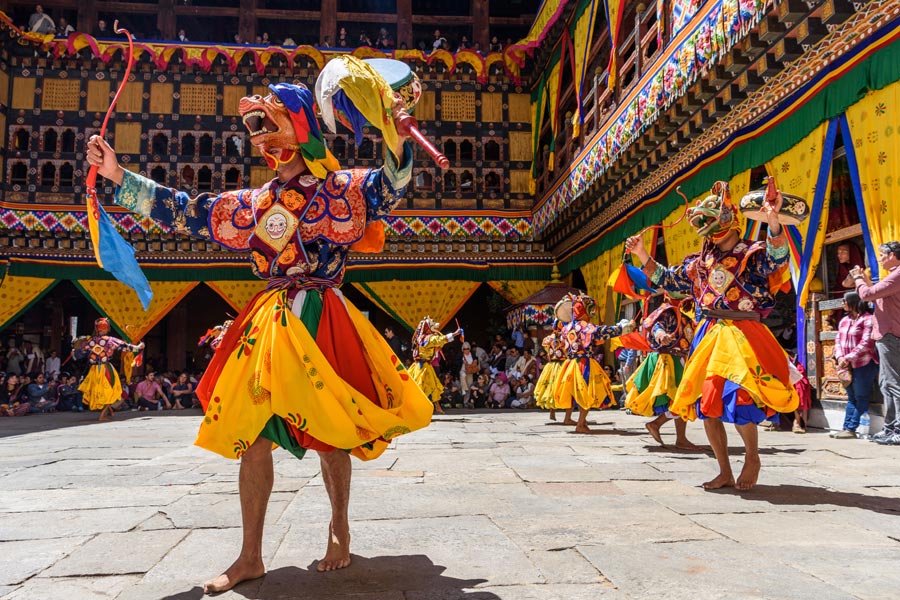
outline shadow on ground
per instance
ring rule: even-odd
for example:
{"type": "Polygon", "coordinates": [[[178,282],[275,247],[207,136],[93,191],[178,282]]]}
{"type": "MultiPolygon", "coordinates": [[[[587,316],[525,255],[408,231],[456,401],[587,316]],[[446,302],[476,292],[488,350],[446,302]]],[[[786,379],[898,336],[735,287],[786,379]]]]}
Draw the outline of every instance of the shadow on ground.
{"type": "MultiPolygon", "coordinates": [[[[878,513],[893,515],[900,515],[900,502],[895,498],[849,492],[832,491],[821,487],[786,484],[781,485],[757,485],[752,491],[740,491],[729,488],[726,493],[735,493],[750,502],[767,502],[773,505],[792,505],[815,506],[828,505],[866,510],[878,513]]],[[[718,489],[714,492],[722,493],[718,489]]]]}
{"type": "MultiPolygon", "coordinates": [[[[501,600],[495,593],[470,589],[488,580],[482,579],[463,580],[442,575],[446,567],[434,564],[426,555],[383,556],[368,558],[352,554],[353,563],[347,569],[328,573],[317,573],[313,562],[307,568],[283,567],[269,571],[263,578],[238,585],[231,593],[253,600],[285,600],[301,597],[319,600],[333,600],[392,597],[399,592],[422,592],[442,600],[501,600]]],[[[183,592],[164,597],[163,600],[198,600],[205,597],[200,587],[195,587],[183,592]]]]}
{"type": "Polygon", "coordinates": [[[63,412],[40,414],[30,414],[22,417],[4,418],[0,430],[0,439],[8,437],[88,425],[103,427],[132,419],[143,418],[194,417],[198,419],[198,427],[204,413],[198,409],[175,410],[162,411],[134,412],[128,410],[116,412],[113,420],[108,422],[98,422],[99,411],[89,412],[63,412]]]}

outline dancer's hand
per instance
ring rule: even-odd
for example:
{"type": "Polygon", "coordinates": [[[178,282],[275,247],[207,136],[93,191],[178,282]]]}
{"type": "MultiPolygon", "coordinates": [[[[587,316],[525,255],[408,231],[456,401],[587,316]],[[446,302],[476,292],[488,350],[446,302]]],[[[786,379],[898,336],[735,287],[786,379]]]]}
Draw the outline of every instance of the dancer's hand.
{"type": "Polygon", "coordinates": [[[650,257],[645,248],[644,245],[642,236],[638,235],[627,238],[625,244],[625,251],[635,256],[641,261],[642,265],[647,263],[649,261],[650,257]]]}
{"type": "Polygon", "coordinates": [[[90,165],[98,167],[98,173],[104,177],[111,180],[117,185],[121,185],[124,177],[124,168],[119,165],[115,151],[107,142],[97,135],[92,135],[87,144],[87,159],[90,165]]]}

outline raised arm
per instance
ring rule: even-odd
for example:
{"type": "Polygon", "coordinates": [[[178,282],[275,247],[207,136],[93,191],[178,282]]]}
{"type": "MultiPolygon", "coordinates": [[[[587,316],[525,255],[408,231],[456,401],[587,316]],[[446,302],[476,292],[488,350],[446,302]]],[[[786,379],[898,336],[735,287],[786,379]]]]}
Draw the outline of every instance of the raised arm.
{"type": "Polygon", "coordinates": [[[88,142],[88,160],[90,164],[98,166],[98,173],[116,184],[115,203],[127,209],[152,219],[159,224],[180,233],[214,241],[231,250],[248,250],[247,243],[255,225],[253,219],[252,208],[257,202],[257,197],[270,192],[266,190],[252,190],[230,191],[220,194],[204,193],[194,198],[185,192],[163,186],[152,180],[124,169],[118,162],[114,149],[104,139],[94,135],[88,142]]]}
{"type": "Polygon", "coordinates": [[[642,236],[634,236],[627,239],[625,243],[625,249],[640,261],[644,272],[654,287],[684,295],[691,295],[693,283],[688,273],[689,261],[673,267],[667,267],[658,263],[655,259],[651,258],[644,246],[642,236]]]}

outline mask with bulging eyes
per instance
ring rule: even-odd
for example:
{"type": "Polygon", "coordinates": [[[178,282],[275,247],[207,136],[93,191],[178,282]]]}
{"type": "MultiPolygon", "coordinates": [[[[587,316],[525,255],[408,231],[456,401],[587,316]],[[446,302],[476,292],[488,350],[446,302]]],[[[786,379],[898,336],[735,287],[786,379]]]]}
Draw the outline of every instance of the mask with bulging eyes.
{"type": "Polygon", "coordinates": [[[730,194],[726,188],[714,186],[713,193],[698,201],[696,206],[688,209],[687,216],[689,223],[696,231],[699,236],[706,238],[714,237],[728,232],[736,226],[735,213],[735,208],[730,201],[730,194]]]}

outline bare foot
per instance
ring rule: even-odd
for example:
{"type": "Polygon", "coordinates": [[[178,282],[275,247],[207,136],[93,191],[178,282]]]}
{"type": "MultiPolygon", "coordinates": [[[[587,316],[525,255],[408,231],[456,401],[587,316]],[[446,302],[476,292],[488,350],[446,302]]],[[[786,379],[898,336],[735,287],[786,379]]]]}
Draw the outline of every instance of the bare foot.
{"type": "Polygon", "coordinates": [[[220,593],[229,590],[241,582],[258,578],[264,576],[266,572],[265,567],[261,560],[256,561],[248,559],[243,559],[239,557],[224,573],[204,583],[203,588],[205,594],[211,594],[220,593]]]}
{"type": "Polygon", "coordinates": [[[435,403],[434,405],[435,409],[435,412],[438,414],[445,414],[445,413],[439,404],[435,403]]]}
{"type": "Polygon", "coordinates": [[[549,419],[553,421],[556,421],[556,417],[555,412],[554,410],[551,410],[549,415],[549,419]]]}
{"type": "Polygon", "coordinates": [[[351,562],[349,547],[350,540],[349,525],[346,525],[347,529],[343,531],[339,531],[332,522],[329,527],[329,537],[327,546],[326,555],[318,563],[316,570],[319,572],[331,571],[341,569],[349,566],[351,562]]]}
{"type": "Polygon", "coordinates": [[[592,430],[585,425],[579,425],[575,423],[571,424],[576,424],[575,433],[584,433],[588,434],[592,433],[592,430]]]}
{"type": "Polygon", "coordinates": [[[719,489],[725,487],[733,487],[735,483],[732,473],[720,473],[717,477],[710,481],[703,483],[702,487],[707,490],[719,489]]]}
{"type": "Polygon", "coordinates": [[[745,458],[745,463],[735,485],[736,489],[740,491],[748,491],[753,489],[757,482],[761,466],[761,464],[758,457],[751,459],[745,458]]]}
{"type": "Polygon", "coordinates": [[[659,432],[659,424],[656,423],[656,421],[651,421],[646,423],[645,422],[645,427],[650,434],[653,438],[659,445],[663,446],[665,445],[663,441],[659,432]]]}
{"type": "Polygon", "coordinates": [[[563,421],[564,426],[565,425],[577,425],[577,422],[571,419],[567,419],[563,421]]]}
{"type": "Polygon", "coordinates": [[[694,444],[685,438],[684,440],[676,440],[675,447],[679,449],[691,451],[703,451],[703,448],[694,444]]]}

